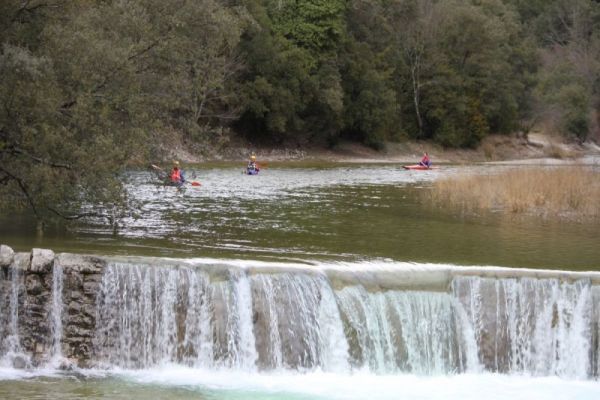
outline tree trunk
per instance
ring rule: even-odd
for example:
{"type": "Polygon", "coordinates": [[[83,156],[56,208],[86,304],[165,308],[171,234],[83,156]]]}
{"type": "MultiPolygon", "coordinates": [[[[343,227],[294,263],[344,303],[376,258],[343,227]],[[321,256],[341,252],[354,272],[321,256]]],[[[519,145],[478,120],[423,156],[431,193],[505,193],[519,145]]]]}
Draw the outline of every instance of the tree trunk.
{"type": "Polygon", "coordinates": [[[418,52],[414,58],[412,67],[411,68],[412,81],[413,89],[413,98],[418,126],[419,132],[419,137],[423,136],[423,124],[419,106],[420,102],[420,83],[419,76],[420,62],[418,52]]]}

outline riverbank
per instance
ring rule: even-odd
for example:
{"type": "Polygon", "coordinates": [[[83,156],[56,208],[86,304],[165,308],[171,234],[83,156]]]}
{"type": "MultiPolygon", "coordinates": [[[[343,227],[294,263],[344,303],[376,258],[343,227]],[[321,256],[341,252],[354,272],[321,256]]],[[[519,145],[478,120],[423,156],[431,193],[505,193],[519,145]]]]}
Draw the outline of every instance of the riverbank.
{"type": "Polygon", "coordinates": [[[431,191],[422,192],[422,196],[438,207],[459,209],[463,212],[500,211],[510,214],[526,214],[563,220],[594,221],[600,219],[600,206],[597,200],[600,196],[600,171],[580,165],[561,168],[546,168],[538,167],[511,169],[496,174],[455,176],[450,176],[435,182],[431,191]]]}
{"type": "Polygon", "coordinates": [[[423,152],[428,152],[435,163],[448,163],[461,164],[475,162],[492,162],[497,163],[523,161],[530,163],[547,163],[551,160],[559,160],[564,163],[579,162],[587,157],[600,158],[600,145],[593,142],[587,142],[583,144],[565,142],[559,138],[540,133],[532,133],[525,137],[513,135],[492,135],[484,139],[476,149],[448,149],[431,142],[419,142],[409,141],[398,143],[389,141],[383,150],[378,151],[355,142],[341,142],[332,148],[312,147],[296,147],[256,146],[251,143],[238,141],[219,148],[204,149],[202,153],[191,151],[189,146],[179,144],[168,154],[168,158],[177,159],[187,163],[213,162],[217,161],[242,162],[247,160],[250,154],[255,153],[258,160],[265,162],[306,161],[318,161],[349,163],[413,163],[422,157],[423,152]]]}

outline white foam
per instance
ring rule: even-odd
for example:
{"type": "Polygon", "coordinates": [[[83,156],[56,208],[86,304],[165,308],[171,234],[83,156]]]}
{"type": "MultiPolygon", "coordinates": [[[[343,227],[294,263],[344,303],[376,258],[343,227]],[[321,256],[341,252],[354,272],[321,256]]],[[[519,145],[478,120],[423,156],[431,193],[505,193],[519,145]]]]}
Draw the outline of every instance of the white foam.
{"type": "Polygon", "coordinates": [[[0,381],[15,380],[27,379],[40,376],[57,376],[59,371],[52,369],[41,368],[39,369],[17,369],[9,367],[0,367],[0,381]]]}
{"type": "Polygon", "coordinates": [[[169,263],[184,263],[191,266],[195,265],[212,266],[228,266],[243,269],[279,269],[283,270],[294,269],[316,271],[360,272],[381,273],[399,273],[403,272],[414,273],[438,273],[445,272],[457,275],[481,275],[502,277],[509,275],[529,276],[543,278],[554,276],[568,277],[577,279],[589,277],[596,280],[600,280],[600,271],[586,271],[552,270],[525,268],[515,268],[487,265],[478,265],[462,266],[454,264],[436,263],[402,262],[389,259],[375,259],[352,262],[330,262],[308,261],[303,263],[279,262],[239,259],[221,259],[200,257],[188,258],[157,258],[135,257],[108,257],[124,261],[137,262],[147,262],[151,264],[156,264],[158,260],[163,260],[169,263]]]}
{"type": "Polygon", "coordinates": [[[166,366],[157,369],[125,372],[119,374],[122,378],[141,384],[157,384],[163,386],[184,387],[200,391],[212,391],[215,398],[227,398],[227,392],[234,391],[246,394],[243,398],[250,398],[268,395],[284,398],[294,395],[308,398],[331,399],[410,399],[479,400],[483,398],[487,400],[506,399],[514,400],[577,399],[600,399],[600,383],[593,381],[564,380],[556,377],[542,378],[533,378],[525,376],[511,376],[491,374],[469,374],[427,377],[412,375],[375,375],[366,373],[340,374],[317,372],[306,374],[294,373],[276,373],[264,374],[223,371],[190,369],[177,366],[166,366]]]}

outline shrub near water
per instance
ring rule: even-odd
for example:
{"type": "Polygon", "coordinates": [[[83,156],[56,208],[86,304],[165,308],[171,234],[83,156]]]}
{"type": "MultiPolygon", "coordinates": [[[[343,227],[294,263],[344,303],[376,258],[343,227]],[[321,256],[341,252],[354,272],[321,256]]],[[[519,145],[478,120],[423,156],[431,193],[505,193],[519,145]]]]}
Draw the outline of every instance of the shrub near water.
{"type": "Polygon", "coordinates": [[[481,210],[504,211],[514,213],[523,213],[572,219],[591,218],[600,218],[600,172],[580,167],[547,169],[542,168],[513,170],[495,175],[487,175],[452,177],[438,181],[427,195],[435,205],[457,207],[470,212],[481,210]]]}

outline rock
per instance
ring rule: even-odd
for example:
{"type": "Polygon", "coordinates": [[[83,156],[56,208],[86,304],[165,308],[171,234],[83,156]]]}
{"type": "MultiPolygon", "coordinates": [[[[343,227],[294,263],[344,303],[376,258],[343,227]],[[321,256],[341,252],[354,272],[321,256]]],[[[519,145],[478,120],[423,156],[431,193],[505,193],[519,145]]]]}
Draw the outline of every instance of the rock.
{"type": "Polygon", "coordinates": [[[77,315],[80,313],[81,309],[81,302],[75,301],[71,301],[66,308],[67,309],[69,314],[72,315],[77,315]]]}
{"type": "Polygon", "coordinates": [[[18,369],[23,369],[27,368],[29,364],[29,360],[23,355],[17,355],[12,359],[13,368],[18,369]]]}
{"type": "Polygon", "coordinates": [[[0,267],[5,267],[9,266],[13,263],[14,257],[14,253],[13,249],[5,245],[0,245],[0,267]]]}
{"type": "Polygon", "coordinates": [[[33,248],[31,255],[30,271],[37,273],[47,273],[51,271],[53,265],[54,259],[54,252],[50,250],[45,249],[41,249],[33,248]]]}
{"type": "Polygon", "coordinates": [[[63,357],[58,360],[57,365],[58,363],[57,367],[59,370],[66,371],[71,371],[73,370],[75,366],[74,362],[70,359],[63,357]]]}
{"type": "Polygon", "coordinates": [[[35,296],[40,294],[44,291],[44,287],[43,286],[42,281],[39,276],[33,275],[28,275],[25,280],[25,285],[27,293],[35,296]]]}
{"type": "Polygon", "coordinates": [[[39,354],[43,354],[46,350],[46,347],[41,343],[36,343],[35,348],[35,352],[39,354]]]}
{"type": "Polygon", "coordinates": [[[99,283],[95,282],[84,282],[83,287],[83,293],[89,295],[95,295],[97,292],[99,287],[99,283]]]}
{"type": "Polygon", "coordinates": [[[78,345],[73,347],[73,355],[76,359],[81,360],[89,360],[92,354],[91,347],[87,342],[83,342],[76,344],[78,345]]]}
{"type": "Polygon", "coordinates": [[[101,274],[106,265],[106,261],[98,257],[64,253],[57,254],[57,261],[66,270],[68,270],[78,274],[88,275],[89,274],[101,274]]]}

